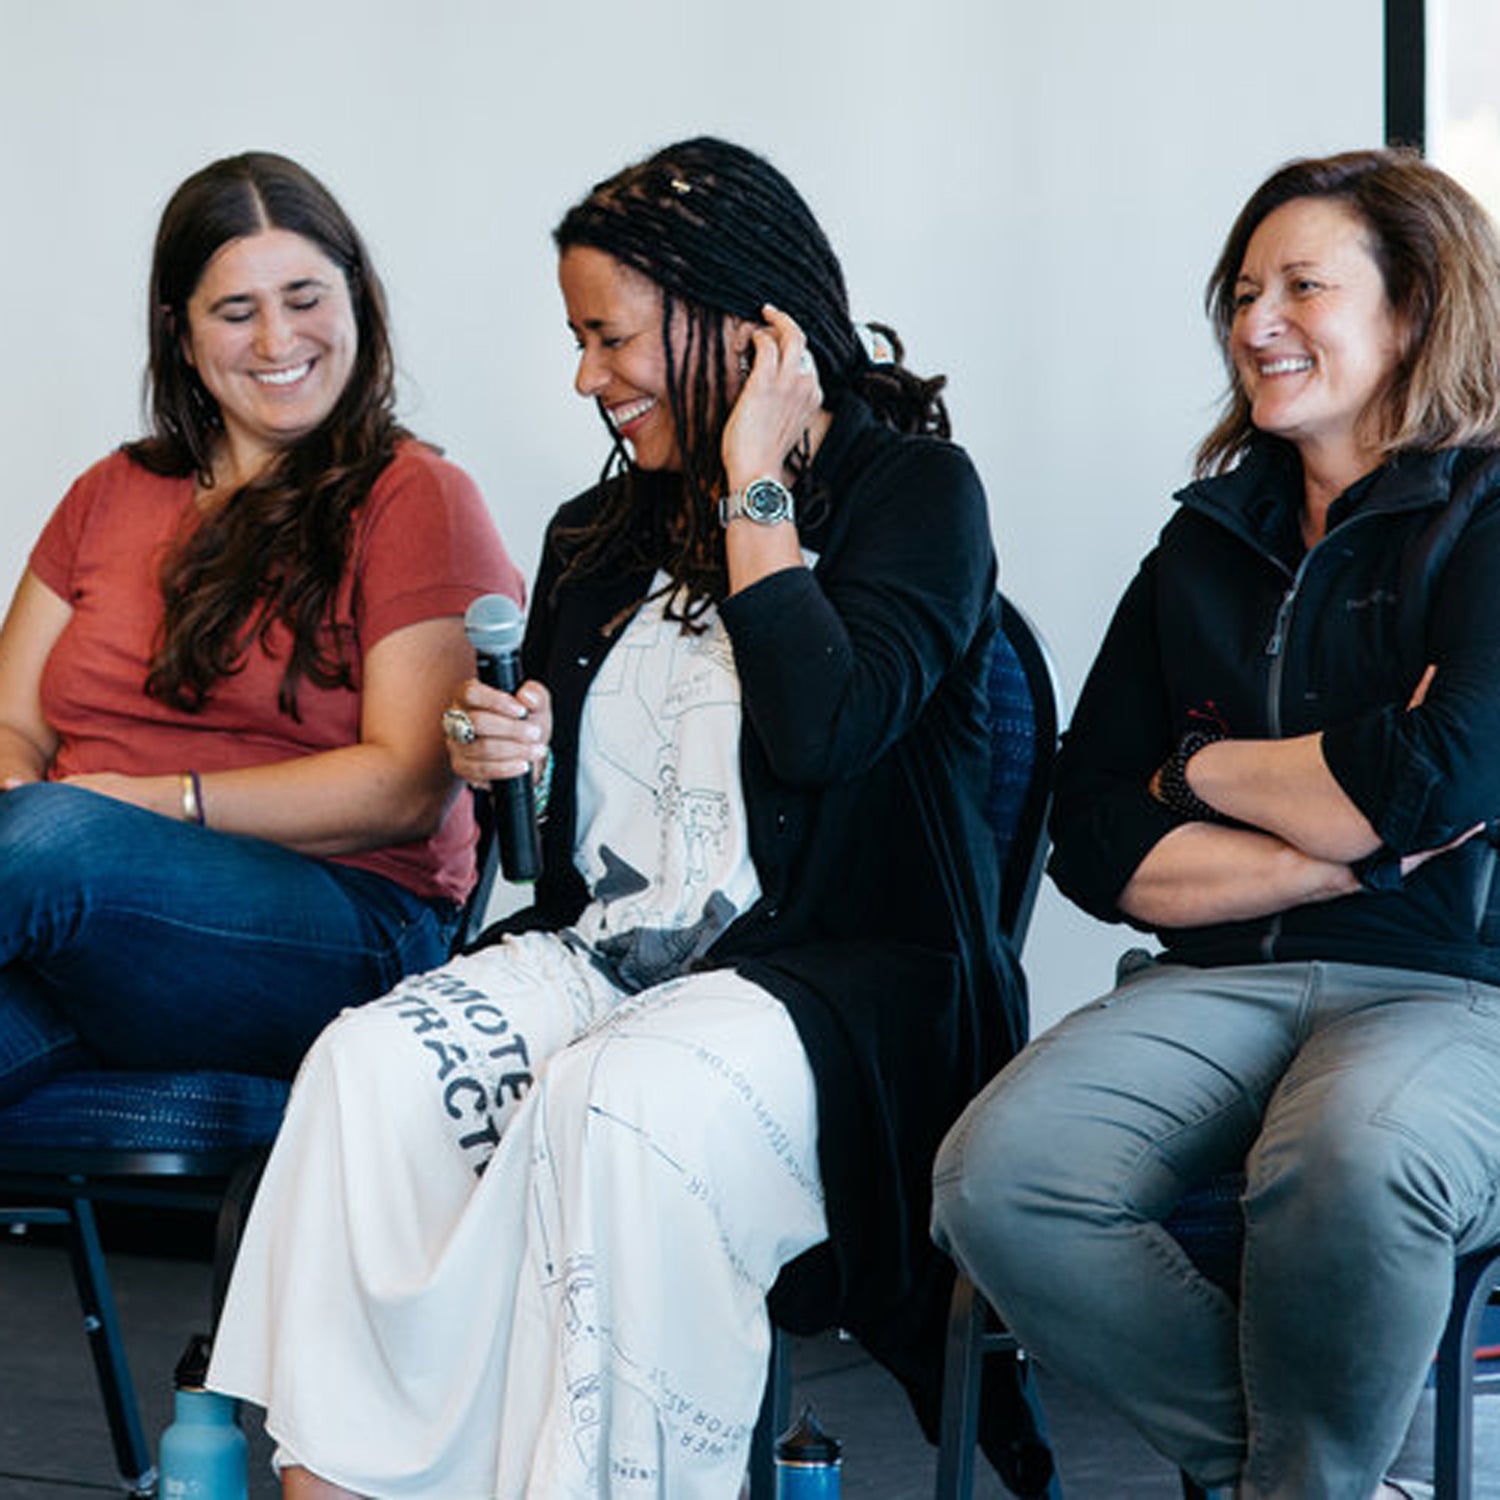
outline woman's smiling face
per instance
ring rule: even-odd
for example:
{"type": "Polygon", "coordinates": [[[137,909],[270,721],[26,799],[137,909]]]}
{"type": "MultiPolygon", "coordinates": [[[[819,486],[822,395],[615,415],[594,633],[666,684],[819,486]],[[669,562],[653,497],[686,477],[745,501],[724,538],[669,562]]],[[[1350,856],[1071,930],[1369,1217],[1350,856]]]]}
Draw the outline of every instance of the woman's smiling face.
{"type": "Polygon", "coordinates": [[[603,251],[587,246],[572,246],[561,252],[558,275],[569,323],[580,355],[574,384],[579,394],[596,400],[620,436],[629,443],[636,463],[642,470],[682,470],[681,446],[669,402],[667,353],[663,340],[661,290],[651,279],[603,251]]]}
{"type": "Polygon", "coordinates": [[[344,272],[311,240],[289,230],[271,229],[227,241],[208,262],[187,304],[187,329],[184,342],[187,357],[221,411],[234,476],[241,481],[250,478],[268,457],[317,428],[333,410],[348,383],[358,347],[358,330],[344,272]]]}
{"type": "Polygon", "coordinates": [[[1231,353],[1257,429],[1291,440],[1305,459],[1355,464],[1351,480],[1379,462],[1362,424],[1399,363],[1402,350],[1401,330],[1370,246],[1370,230],[1352,209],[1332,198],[1298,198],[1281,205],[1261,222],[1250,239],[1235,287],[1235,312],[1230,335],[1231,353]]]}

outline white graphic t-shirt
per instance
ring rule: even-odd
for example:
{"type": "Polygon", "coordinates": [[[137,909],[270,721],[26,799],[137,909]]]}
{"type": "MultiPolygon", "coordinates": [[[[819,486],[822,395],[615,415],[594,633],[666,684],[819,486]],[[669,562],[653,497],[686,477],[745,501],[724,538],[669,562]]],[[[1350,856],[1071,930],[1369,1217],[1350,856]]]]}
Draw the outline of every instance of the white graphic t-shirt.
{"type": "MultiPolygon", "coordinates": [[[[740,775],[740,690],[730,642],[716,610],[709,608],[695,622],[701,630],[685,634],[679,621],[665,619],[666,593],[648,598],[627,626],[590,687],[581,719],[575,860],[593,898],[573,928],[619,985],[634,992],[683,972],[761,892],[751,857],[740,775]]],[[[667,585],[662,573],[652,589],[667,585]]]]}

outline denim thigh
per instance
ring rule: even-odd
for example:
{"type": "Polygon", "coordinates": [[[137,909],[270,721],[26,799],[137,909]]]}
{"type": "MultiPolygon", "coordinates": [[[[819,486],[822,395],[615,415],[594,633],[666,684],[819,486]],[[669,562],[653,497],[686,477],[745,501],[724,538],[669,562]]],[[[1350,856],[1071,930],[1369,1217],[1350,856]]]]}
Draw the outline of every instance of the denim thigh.
{"type": "Polygon", "coordinates": [[[176,821],[76,787],[38,783],[0,795],[0,1098],[9,1073],[25,1070],[36,1033],[59,1055],[65,1027],[106,1064],[131,1067],[221,1067],[288,1076],[321,1026],[342,1008],[379,995],[405,973],[439,964],[446,955],[458,917],[450,903],[421,899],[386,878],[259,840],[176,821]],[[39,998],[53,1012],[51,1028],[38,1022],[39,998]]]}

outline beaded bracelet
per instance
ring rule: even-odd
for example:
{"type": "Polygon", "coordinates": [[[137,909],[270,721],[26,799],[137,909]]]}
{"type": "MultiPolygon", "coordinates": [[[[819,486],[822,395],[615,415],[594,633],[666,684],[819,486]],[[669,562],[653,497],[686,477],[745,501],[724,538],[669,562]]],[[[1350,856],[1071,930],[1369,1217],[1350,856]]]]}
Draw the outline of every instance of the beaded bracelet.
{"type": "Polygon", "coordinates": [[[1173,811],[1193,820],[1227,823],[1232,821],[1199,797],[1188,784],[1186,770],[1188,760],[1206,746],[1226,737],[1220,730],[1195,730],[1185,733],[1177,747],[1160,768],[1154,780],[1154,794],[1158,801],[1173,811]]]}

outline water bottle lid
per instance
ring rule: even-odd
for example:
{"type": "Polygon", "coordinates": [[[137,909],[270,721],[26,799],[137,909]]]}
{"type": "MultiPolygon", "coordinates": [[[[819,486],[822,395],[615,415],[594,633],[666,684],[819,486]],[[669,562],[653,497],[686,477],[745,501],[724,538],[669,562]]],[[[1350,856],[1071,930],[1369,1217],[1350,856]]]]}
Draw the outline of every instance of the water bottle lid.
{"type": "Polygon", "coordinates": [[[180,1390],[203,1390],[205,1386],[211,1351],[211,1339],[209,1335],[200,1333],[192,1336],[178,1362],[174,1372],[174,1386],[180,1390]]]}
{"type": "Polygon", "coordinates": [[[810,1405],[806,1405],[797,1422],[777,1439],[775,1449],[777,1461],[791,1464],[832,1466],[840,1462],[842,1445],[839,1440],[826,1433],[817,1420],[810,1405]]]}

